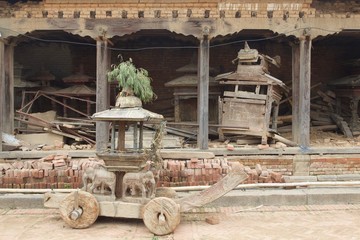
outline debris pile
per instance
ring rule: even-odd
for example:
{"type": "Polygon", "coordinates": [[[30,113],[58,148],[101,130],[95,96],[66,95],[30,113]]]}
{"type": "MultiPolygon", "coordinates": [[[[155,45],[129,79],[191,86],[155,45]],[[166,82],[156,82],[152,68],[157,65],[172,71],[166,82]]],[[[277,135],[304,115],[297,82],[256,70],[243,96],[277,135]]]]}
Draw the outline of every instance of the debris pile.
{"type": "Polygon", "coordinates": [[[63,188],[82,188],[82,175],[84,170],[88,167],[104,163],[103,161],[92,158],[86,158],[73,160],[68,155],[64,154],[65,155],[50,155],[38,160],[20,161],[16,161],[12,163],[0,163],[0,188],[25,188],[29,189],[34,188],[50,189],[63,188]]]}
{"type": "MultiPolygon", "coordinates": [[[[65,153],[61,155],[49,155],[38,160],[16,161],[9,163],[0,163],[0,188],[54,189],[59,188],[82,188],[82,176],[85,169],[89,167],[94,167],[97,165],[104,165],[104,161],[96,158],[89,158],[73,159],[65,153]]],[[[206,159],[192,158],[188,160],[175,160],[169,159],[163,161],[163,166],[160,171],[157,186],[162,187],[193,186],[211,185],[216,183],[231,171],[231,167],[232,163],[225,158],[206,159]]],[[[267,183],[284,182],[282,174],[270,170],[257,164],[253,170],[249,167],[244,167],[245,172],[250,176],[244,183],[267,183]]]]}
{"type": "Polygon", "coordinates": [[[275,172],[271,170],[261,166],[260,164],[256,164],[254,169],[252,169],[248,166],[244,167],[244,171],[248,174],[248,178],[244,183],[244,184],[263,183],[284,183],[285,181],[283,176],[281,173],[275,172]]]}

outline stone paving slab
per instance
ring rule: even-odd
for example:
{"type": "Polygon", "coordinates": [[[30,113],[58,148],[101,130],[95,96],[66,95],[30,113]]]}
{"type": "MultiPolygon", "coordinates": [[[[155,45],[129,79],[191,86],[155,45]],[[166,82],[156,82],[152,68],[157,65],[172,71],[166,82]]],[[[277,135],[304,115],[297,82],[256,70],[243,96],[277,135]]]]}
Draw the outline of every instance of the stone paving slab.
{"type": "Polygon", "coordinates": [[[182,221],[173,233],[165,236],[155,236],[148,231],[141,220],[137,220],[101,217],[88,229],[72,229],[67,226],[56,211],[47,209],[0,209],[0,239],[29,240],[77,240],[81,239],[98,240],[128,239],[169,240],[217,240],[240,239],[269,239],[284,240],[293,239],[297,240],[330,239],[359,239],[360,231],[358,224],[360,220],[360,205],[339,204],[333,205],[269,206],[215,208],[213,214],[222,213],[219,224],[213,225],[209,224],[204,221],[182,221]]]}

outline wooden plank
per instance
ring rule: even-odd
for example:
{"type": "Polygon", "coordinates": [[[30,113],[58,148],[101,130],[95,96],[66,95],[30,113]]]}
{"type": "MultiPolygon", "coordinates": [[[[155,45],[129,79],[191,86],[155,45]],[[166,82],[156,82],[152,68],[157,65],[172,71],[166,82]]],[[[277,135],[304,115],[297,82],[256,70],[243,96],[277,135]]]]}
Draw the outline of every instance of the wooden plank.
{"type": "Polygon", "coordinates": [[[324,111],[328,111],[331,109],[327,106],[314,103],[311,103],[311,109],[324,111]]]}
{"type": "Polygon", "coordinates": [[[199,124],[199,127],[197,141],[198,148],[203,149],[208,149],[208,135],[209,101],[209,49],[210,41],[205,34],[200,41],[199,52],[199,70],[198,77],[199,75],[198,89],[197,87],[198,93],[198,116],[197,120],[199,124]]]}
{"type": "Polygon", "coordinates": [[[275,140],[276,140],[285,144],[289,146],[298,146],[298,144],[281,136],[277,134],[269,134],[269,136],[275,140]]]}
{"type": "Polygon", "coordinates": [[[311,130],[324,130],[322,131],[329,130],[336,130],[338,128],[337,125],[333,124],[334,125],[327,125],[321,126],[311,127],[311,130]]]}
{"type": "Polygon", "coordinates": [[[257,94],[249,92],[243,91],[232,92],[228,91],[224,91],[224,96],[227,97],[233,97],[244,98],[251,99],[266,100],[267,95],[257,94]]]}
{"type": "Polygon", "coordinates": [[[162,158],[167,159],[182,159],[201,158],[205,158],[210,159],[215,157],[214,153],[210,151],[197,150],[185,149],[181,150],[177,150],[161,149],[160,152],[162,158]]]}
{"type": "MultiPolygon", "coordinates": [[[[267,99],[265,108],[265,112],[264,117],[262,131],[262,139],[261,143],[263,144],[267,144],[267,133],[269,128],[270,118],[273,101],[272,97],[271,95],[267,95],[267,99]]],[[[269,85],[267,88],[267,92],[271,92],[273,87],[271,86],[273,85],[269,85]]]]}
{"type": "Polygon", "coordinates": [[[141,219],[142,217],[142,211],[141,211],[144,205],[139,203],[132,203],[120,201],[99,201],[100,207],[100,216],[113,217],[131,218],[136,219],[141,219]]]}
{"type": "Polygon", "coordinates": [[[229,101],[233,102],[246,103],[258,104],[265,105],[265,100],[250,99],[246,99],[230,98],[223,98],[223,101],[229,101]]]}
{"type": "Polygon", "coordinates": [[[323,101],[327,102],[328,103],[329,103],[334,106],[336,105],[336,101],[330,97],[320,90],[319,91],[318,89],[317,94],[322,97],[323,101]]]}
{"type": "Polygon", "coordinates": [[[231,80],[223,80],[218,82],[221,84],[232,85],[267,85],[272,83],[269,81],[260,82],[258,81],[239,81],[233,80],[235,81],[231,80]]]}
{"type": "Polygon", "coordinates": [[[331,118],[336,124],[346,137],[351,138],[353,138],[353,135],[348,125],[344,120],[343,118],[338,115],[334,113],[332,113],[331,116],[331,118]]]}
{"type": "Polygon", "coordinates": [[[223,178],[215,184],[209,188],[198,193],[195,193],[175,201],[180,205],[180,212],[186,212],[194,208],[204,206],[204,205],[213,201],[219,198],[236,187],[239,184],[246,180],[248,176],[244,171],[240,164],[234,162],[232,166],[232,171],[223,178]]]}
{"type": "MultiPolygon", "coordinates": [[[[110,54],[108,54],[107,41],[103,41],[98,39],[97,42],[97,51],[96,72],[97,76],[96,81],[96,112],[104,111],[109,108],[110,104],[109,103],[109,84],[107,78],[107,71],[109,68],[110,61],[109,60],[110,54]]],[[[103,122],[96,122],[96,147],[97,151],[100,151],[106,149],[109,137],[109,123],[103,122]]]]}
{"type": "Polygon", "coordinates": [[[53,133],[59,135],[74,139],[76,141],[82,141],[82,138],[75,136],[71,134],[65,133],[57,130],[46,128],[44,128],[45,131],[53,133]]]}

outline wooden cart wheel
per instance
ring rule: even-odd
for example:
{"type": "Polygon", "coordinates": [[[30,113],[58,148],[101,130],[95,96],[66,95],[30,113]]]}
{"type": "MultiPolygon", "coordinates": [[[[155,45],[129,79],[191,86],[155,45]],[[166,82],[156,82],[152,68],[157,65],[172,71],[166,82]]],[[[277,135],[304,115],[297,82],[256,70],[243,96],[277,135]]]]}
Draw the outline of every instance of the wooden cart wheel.
{"type": "Polygon", "coordinates": [[[144,223],[149,230],[153,233],[157,235],[165,235],[170,233],[174,231],[177,226],[180,222],[180,208],[178,204],[173,200],[169,198],[163,197],[159,197],[152,200],[145,205],[143,213],[143,219],[144,223]]]}
{"type": "Polygon", "coordinates": [[[96,199],[93,195],[87,192],[83,191],[78,191],[78,204],[80,212],[76,218],[76,219],[71,215],[74,211],[75,197],[76,192],[72,192],[67,196],[64,199],[60,204],[59,211],[60,209],[60,214],[63,220],[72,228],[78,228],[76,229],[86,228],[93,224],[96,220],[100,212],[99,204],[96,199]]]}

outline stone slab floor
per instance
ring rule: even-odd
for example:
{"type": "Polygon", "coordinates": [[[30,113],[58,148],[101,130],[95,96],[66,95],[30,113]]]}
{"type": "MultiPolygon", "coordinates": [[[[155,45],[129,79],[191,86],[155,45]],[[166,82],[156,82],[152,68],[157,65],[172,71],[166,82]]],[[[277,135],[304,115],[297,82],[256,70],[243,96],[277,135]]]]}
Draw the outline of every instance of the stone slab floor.
{"type": "Polygon", "coordinates": [[[141,220],[118,219],[101,217],[90,228],[81,230],[68,228],[60,217],[56,210],[50,209],[0,209],[0,239],[23,240],[37,240],[41,239],[54,240],[79,240],[83,239],[90,240],[134,239],[167,240],[185,240],[189,239],[200,240],[243,239],[302,239],[347,239],[360,239],[360,205],[321,205],[317,206],[296,206],[270,207],[262,206],[251,208],[240,207],[236,208],[221,208],[216,211],[220,219],[220,223],[212,226],[204,221],[182,221],[173,234],[158,237],[149,232],[141,220]]]}

